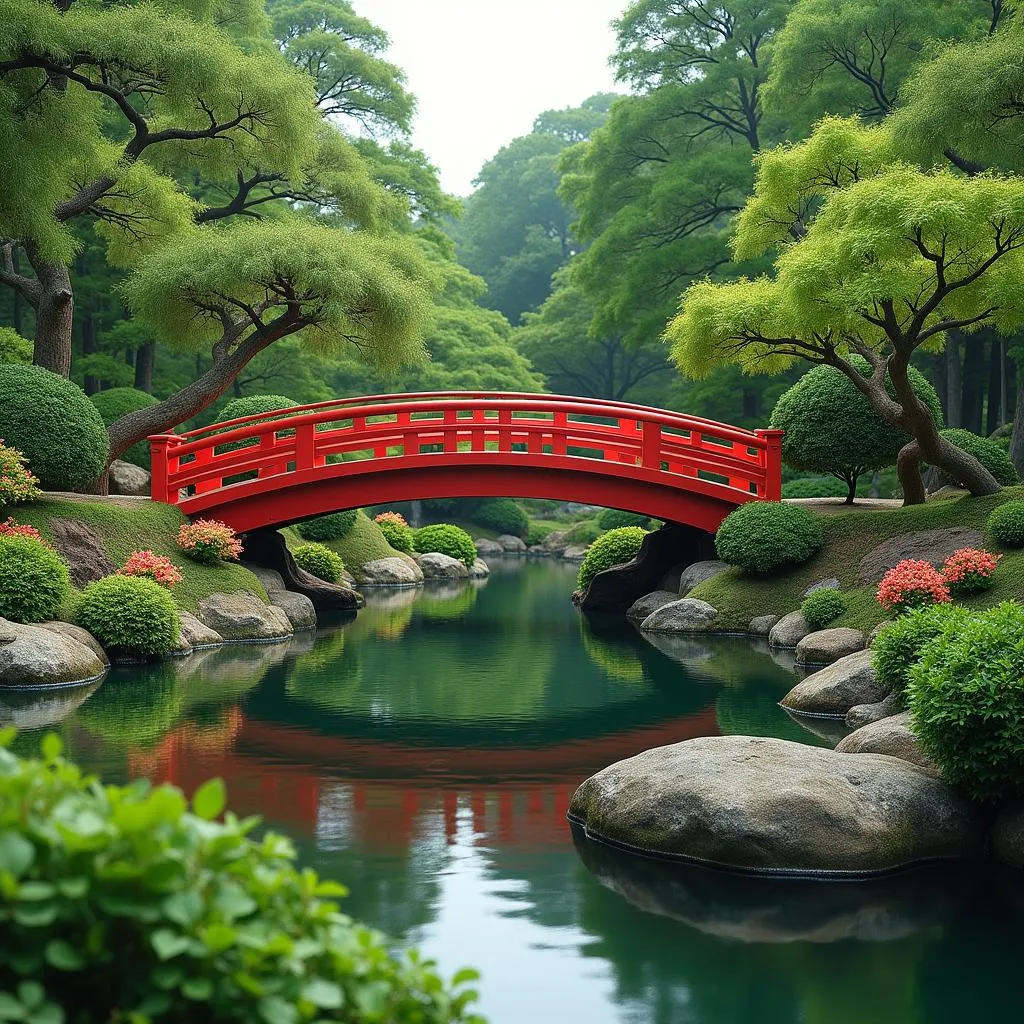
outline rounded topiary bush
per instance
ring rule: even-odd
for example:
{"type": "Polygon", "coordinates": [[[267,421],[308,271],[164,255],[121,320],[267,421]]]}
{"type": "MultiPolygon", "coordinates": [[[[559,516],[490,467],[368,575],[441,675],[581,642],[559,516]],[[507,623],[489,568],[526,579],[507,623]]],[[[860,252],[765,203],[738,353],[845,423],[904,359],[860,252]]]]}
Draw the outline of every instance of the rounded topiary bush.
{"type": "Polygon", "coordinates": [[[404,553],[410,553],[413,548],[413,532],[402,515],[391,511],[381,513],[375,517],[374,521],[380,529],[390,547],[404,553]]]}
{"type": "Polygon", "coordinates": [[[338,554],[323,544],[314,542],[300,546],[292,552],[295,561],[299,567],[326,582],[334,584],[341,580],[344,569],[344,562],[338,554]]]}
{"type": "Polygon", "coordinates": [[[989,515],[986,525],[991,536],[1001,545],[1010,548],[1017,548],[1024,547],[1024,501],[1018,500],[1008,502],[996,507],[989,515]]]}
{"type": "Polygon", "coordinates": [[[31,364],[33,356],[33,343],[20,335],[12,328],[0,326],[0,363],[10,363],[31,364]]]}
{"type": "Polygon", "coordinates": [[[0,747],[0,836],[3,842],[4,898],[0,903],[0,983],[6,1019],[47,1024],[124,1021],[307,1024],[311,1022],[455,1024],[472,1019],[474,971],[462,971],[448,984],[425,956],[395,952],[388,938],[343,914],[336,901],[346,890],[295,864],[295,843],[273,832],[252,837],[255,818],[226,813],[224,784],[218,779],[199,787],[189,802],[181,791],[169,786],[99,785],[92,776],[62,759],[60,740],[52,734],[42,741],[42,758],[24,759],[0,747]]]}
{"type": "Polygon", "coordinates": [[[595,520],[585,520],[572,525],[565,533],[564,541],[567,546],[589,545],[596,541],[601,535],[601,529],[595,520]]]}
{"type": "Polygon", "coordinates": [[[178,610],[174,600],[166,590],[149,578],[113,575],[86,585],[76,615],[76,622],[94,635],[102,645],[116,655],[129,656],[159,656],[168,654],[177,646],[180,633],[178,610]]]}
{"type": "Polygon", "coordinates": [[[602,510],[597,519],[597,523],[601,530],[608,530],[632,526],[648,530],[652,524],[649,517],[632,512],[609,508],[602,510]]]}
{"type": "Polygon", "coordinates": [[[226,422],[251,416],[278,411],[294,407],[298,404],[291,398],[279,395],[253,395],[234,399],[228,402],[218,414],[218,422],[226,422]]]}
{"type": "MultiPolygon", "coordinates": [[[[967,430],[959,428],[951,428],[940,432],[941,436],[977,459],[995,478],[1001,486],[1011,486],[1020,482],[1020,477],[1009,457],[1008,451],[993,441],[979,436],[967,430]]],[[[946,483],[962,483],[943,472],[939,477],[946,483]]]]}
{"type": "Polygon", "coordinates": [[[917,662],[924,646],[948,628],[956,629],[971,613],[961,605],[937,604],[913,609],[884,625],[872,643],[872,663],[879,683],[892,692],[902,695],[909,681],[910,671],[917,662]]]}
{"type": "MultiPolygon", "coordinates": [[[[128,414],[157,404],[157,400],[150,394],[134,388],[124,387],[109,389],[95,393],[90,399],[102,418],[104,424],[108,427],[117,420],[128,414]]],[[[150,470],[150,450],[148,441],[140,441],[134,445],[121,455],[119,459],[150,470]]]]}
{"type": "Polygon", "coordinates": [[[821,629],[841,616],[847,609],[847,600],[839,590],[832,588],[825,588],[814,591],[805,598],[800,609],[808,625],[815,629],[821,629]]]}
{"type": "Polygon", "coordinates": [[[490,529],[501,535],[509,535],[523,538],[529,530],[529,520],[527,515],[512,498],[496,498],[494,499],[485,499],[472,515],[472,521],[490,529]]]}
{"type": "Polygon", "coordinates": [[[33,537],[10,534],[0,534],[0,617],[22,623],[40,622],[53,619],[70,591],[70,581],[68,567],[53,549],[33,537]]]}
{"type": "Polygon", "coordinates": [[[578,573],[578,585],[581,590],[586,590],[597,574],[611,567],[629,562],[636,557],[647,534],[642,528],[634,526],[612,529],[600,537],[589,547],[578,573]]]}
{"type": "Polygon", "coordinates": [[[423,554],[436,552],[444,554],[463,562],[468,568],[472,567],[478,556],[471,535],[459,527],[449,524],[432,524],[415,531],[413,545],[416,552],[423,554]]]}
{"type": "Polygon", "coordinates": [[[944,779],[980,801],[992,803],[1024,796],[1022,756],[1024,749],[1024,607],[1014,602],[1007,602],[985,612],[969,615],[954,628],[946,629],[924,646],[917,664],[911,668],[907,697],[913,729],[922,750],[938,765],[944,779]]]}
{"type": "Polygon", "coordinates": [[[103,473],[109,452],[109,439],[105,425],[96,408],[80,388],[65,378],[37,366],[14,364],[0,364],[0,438],[25,455],[30,470],[38,477],[43,488],[49,490],[73,490],[89,484],[103,473]]]}
{"type": "Polygon", "coordinates": [[[342,539],[348,535],[355,525],[358,513],[356,509],[337,512],[299,523],[296,528],[300,536],[305,540],[318,541],[329,541],[342,539]]]}
{"type": "Polygon", "coordinates": [[[716,548],[720,559],[751,574],[765,575],[781,571],[806,562],[822,547],[823,539],[820,523],[816,516],[804,507],[779,502],[753,501],[739,507],[725,518],[716,535],[716,548]]]}

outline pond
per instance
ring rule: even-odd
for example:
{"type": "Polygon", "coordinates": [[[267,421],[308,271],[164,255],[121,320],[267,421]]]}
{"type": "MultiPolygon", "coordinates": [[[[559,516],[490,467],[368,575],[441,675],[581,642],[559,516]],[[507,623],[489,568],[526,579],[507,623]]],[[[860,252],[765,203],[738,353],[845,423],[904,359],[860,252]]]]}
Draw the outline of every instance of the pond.
{"type": "Polygon", "coordinates": [[[112,782],[142,775],[192,788],[214,774],[227,780],[232,807],[294,837],[305,862],[352,887],[345,909],[400,940],[418,943],[450,973],[469,962],[483,971],[481,1010],[496,1024],[586,1021],[591,1024],[942,1024],[1019,1020],[1024,886],[1019,876],[966,870],[915,871],[870,886],[754,880],[622,857],[575,842],[564,816],[574,787],[606,764],[655,745],[720,733],[768,735],[831,746],[843,732],[834,723],[816,722],[817,735],[791,720],[776,704],[793,682],[792,663],[740,639],[663,639],[654,647],[622,624],[586,624],[569,603],[574,569],[546,561],[504,560],[482,585],[368,593],[368,606],[354,621],[323,624],[318,632],[279,646],[222,648],[151,668],[117,669],[98,689],[4,697],[0,716],[20,724],[19,748],[31,748],[35,731],[57,721],[71,755],[112,782]]]}

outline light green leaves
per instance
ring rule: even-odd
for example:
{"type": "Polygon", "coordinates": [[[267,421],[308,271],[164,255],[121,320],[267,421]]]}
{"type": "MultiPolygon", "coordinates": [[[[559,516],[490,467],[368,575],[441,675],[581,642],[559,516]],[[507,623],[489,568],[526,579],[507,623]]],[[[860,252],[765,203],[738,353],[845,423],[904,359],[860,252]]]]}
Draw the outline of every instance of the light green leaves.
{"type": "Polygon", "coordinates": [[[226,805],[227,799],[226,788],[222,779],[214,778],[201,785],[193,797],[193,812],[199,817],[205,820],[212,820],[222,813],[226,805]]]}

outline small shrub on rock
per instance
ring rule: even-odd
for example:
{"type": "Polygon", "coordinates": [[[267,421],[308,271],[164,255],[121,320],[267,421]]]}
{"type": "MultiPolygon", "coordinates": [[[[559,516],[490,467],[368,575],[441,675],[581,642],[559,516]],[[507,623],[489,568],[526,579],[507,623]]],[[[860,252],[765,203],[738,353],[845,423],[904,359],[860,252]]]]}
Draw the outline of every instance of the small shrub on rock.
{"type": "Polygon", "coordinates": [[[183,582],[184,577],[178,569],[169,558],[156,554],[149,550],[133,551],[122,568],[117,571],[120,575],[151,579],[161,586],[169,589],[183,582]]]}
{"type": "Polygon", "coordinates": [[[529,520],[526,514],[512,498],[485,499],[472,514],[472,521],[499,534],[506,534],[523,538],[529,529],[529,520]]]}
{"type": "Polygon", "coordinates": [[[725,518],[716,535],[716,548],[720,559],[751,574],[764,575],[782,571],[808,561],[822,546],[823,538],[819,520],[807,508],[778,502],[754,501],[740,506],[725,518]]]}
{"type": "Polygon", "coordinates": [[[42,758],[22,759],[0,746],[0,838],[3,842],[4,898],[0,903],[0,984],[6,1020],[55,1024],[91,1021],[216,1022],[223,1024],[308,1024],[312,1022],[453,1024],[480,1020],[470,1012],[475,971],[461,971],[449,984],[440,978],[432,962],[414,953],[395,953],[387,938],[344,915],[336,902],[347,890],[296,865],[294,843],[275,832],[251,838],[258,819],[225,813],[225,791],[220,779],[201,785],[189,803],[180,790],[169,786],[103,785],[61,757],[61,743],[53,734],[42,741],[42,758]]]}
{"type": "Polygon", "coordinates": [[[1008,601],[988,611],[968,616],[953,629],[946,629],[923,648],[919,661],[911,670],[907,696],[913,729],[922,749],[938,765],[945,779],[979,801],[993,803],[1024,796],[1024,773],[1021,768],[1024,745],[1024,606],[1008,601]]]}
{"type": "Polygon", "coordinates": [[[617,565],[627,563],[636,557],[647,534],[641,527],[632,526],[613,529],[601,536],[592,544],[579,568],[578,575],[578,585],[581,590],[586,590],[598,573],[617,565]]]}
{"type": "Polygon", "coordinates": [[[0,534],[0,617],[21,623],[32,623],[53,619],[70,591],[70,581],[68,567],[55,551],[41,541],[26,535],[0,534]]]}
{"type": "Polygon", "coordinates": [[[989,532],[998,543],[1008,548],[1017,548],[1024,547],[1024,501],[1018,500],[1005,503],[996,507],[989,515],[986,525],[989,532]]]}
{"type": "Polygon", "coordinates": [[[378,514],[374,520],[380,529],[389,545],[396,550],[405,553],[411,552],[413,548],[413,532],[402,515],[398,513],[389,511],[378,514]]]}
{"type": "Polygon", "coordinates": [[[322,542],[342,539],[350,533],[356,522],[359,510],[352,509],[333,513],[299,523],[296,530],[303,539],[322,542]]]}
{"type": "Polygon", "coordinates": [[[837,589],[826,588],[814,591],[805,598],[801,606],[801,612],[809,626],[813,629],[821,629],[841,616],[847,609],[847,601],[843,594],[837,589]]]}
{"type": "Polygon", "coordinates": [[[879,586],[876,597],[880,604],[899,615],[913,608],[950,602],[951,598],[944,576],[928,561],[908,559],[900,562],[886,573],[879,586]]]}
{"type": "Polygon", "coordinates": [[[333,584],[337,583],[341,580],[344,569],[344,562],[338,554],[325,545],[314,542],[297,547],[292,554],[299,567],[326,582],[333,584]]]}
{"type": "Polygon", "coordinates": [[[176,541],[186,555],[200,564],[213,565],[220,559],[237,560],[243,551],[243,547],[234,530],[222,522],[214,520],[198,520],[193,523],[181,525],[176,541]]]}
{"type": "Polygon", "coordinates": [[[942,572],[943,577],[952,595],[957,597],[968,596],[991,588],[994,582],[993,577],[1001,556],[983,550],[964,548],[956,551],[945,561],[942,572]]]}
{"type": "MultiPolygon", "coordinates": [[[[130,387],[120,387],[101,391],[91,395],[90,399],[107,427],[125,415],[157,404],[157,399],[146,392],[130,387]]],[[[145,440],[138,442],[121,455],[119,458],[149,471],[151,462],[149,442],[145,440]]]]}
{"type": "Polygon", "coordinates": [[[608,530],[631,526],[639,527],[646,530],[650,528],[651,522],[650,518],[636,513],[614,509],[604,509],[598,516],[597,523],[601,530],[608,530]]]}
{"type": "Polygon", "coordinates": [[[478,556],[471,536],[459,527],[449,524],[435,524],[423,527],[415,532],[413,542],[415,551],[421,554],[436,552],[444,554],[463,562],[468,568],[472,567],[478,556]]]}
{"type": "Polygon", "coordinates": [[[17,449],[7,445],[0,438],[0,506],[11,505],[38,497],[41,493],[37,485],[41,481],[28,469],[26,457],[17,449]]]}
{"type": "Polygon", "coordinates": [[[177,606],[167,590],[151,579],[136,576],[112,575],[89,584],[85,588],[76,615],[77,623],[92,633],[103,646],[115,654],[129,656],[161,656],[170,653],[178,643],[180,626],[177,606]]]}
{"type": "MultiPolygon", "coordinates": [[[[995,478],[1001,486],[1011,486],[1020,482],[1020,478],[1006,450],[996,443],[962,428],[950,428],[940,432],[941,436],[977,459],[995,478]]],[[[958,484],[963,483],[944,473],[940,475],[944,482],[958,484]]]]}

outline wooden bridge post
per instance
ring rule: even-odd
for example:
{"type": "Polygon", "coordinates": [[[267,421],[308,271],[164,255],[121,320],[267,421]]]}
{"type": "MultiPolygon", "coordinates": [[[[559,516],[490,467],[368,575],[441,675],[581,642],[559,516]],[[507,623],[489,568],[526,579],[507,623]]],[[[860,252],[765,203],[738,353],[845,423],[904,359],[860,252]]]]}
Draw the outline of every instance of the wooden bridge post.
{"type": "Polygon", "coordinates": [[[170,504],[178,504],[178,488],[168,484],[170,476],[179,469],[179,459],[172,453],[173,449],[183,443],[183,439],[174,433],[149,436],[151,456],[151,491],[152,499],[170,504]]]}
{"type": "Polygon", "coordinates": [[[763,498],[769,501],[781,501],[782,458],[781,449],[784,430],[758,429],[755,434],[766,442],[765,455],[765,491],[763,498]]]}

